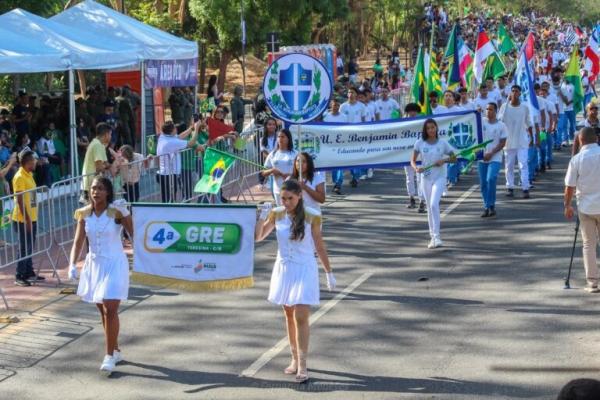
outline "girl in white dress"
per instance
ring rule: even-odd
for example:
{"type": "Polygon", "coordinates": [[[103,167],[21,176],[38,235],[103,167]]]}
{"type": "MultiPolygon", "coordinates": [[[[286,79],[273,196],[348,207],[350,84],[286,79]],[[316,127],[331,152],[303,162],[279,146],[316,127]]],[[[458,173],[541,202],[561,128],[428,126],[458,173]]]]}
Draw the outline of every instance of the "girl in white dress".
{"type": "Polygon", "coordinates": [[[443,166],[447,162],[455,162],[456,158],[454,155],[455,149],[444,139],[438,137],[438,125],[434,119],[427,119],[424,124],[422,134],[422,138],[415,143],[412,157],[411,164],[417,173],[421,174],[421,190],[425,199],[428,215],[429,232],[431,240],[428,246],[429,250],[443,245],[440,234],[440,211],[439,204],[443,193],[446,187],[447,168],[443,166]],[[417,159],[420,158],[421,165],[417,167],[417,159]]]}
{"type": "Polygon", "coordinates": [[[289,179],[295,179],[301,185],[303,197],[302,197],[305,208],[315,209],[315,210],[321,211],[321,206],[325,201],[326,197],[325,188],[325,177],[323,173],[315,170],[314,160],[312,158],[307,152],[302,152],[296,157],[293,172],[289,179]],[[302,172],[300,175],[300,169],[302,172]]]}
{"type": "Polygon", "coordinates": [[[271,279],[268,300],[275,304],[283,306],[287,327],[287,332],[292,358],[291,364],[283,371],[289,375],[296,374],[296,382],[300,383],[308,381],[307,358],[309,339],[309,328],[310,306],[319,306],[319,285],[318,266],[314,255],[315,249],[325,269],[328,289],[334,290],[336,282],[330,266],[326,248],[321,235],[321,215],[317,210],[303,208],[302,189],[297,180],[286,180],[281,187],[281,200],[283,205],[272,210],[268,207],[264,207],[260,214],[255,233],[255,241],[263,241],[275,228],[278,242],[278,252],[271,279]]]}
{"type": "Polygon", "coordinates": [[[294,160],[297,154],[293,148],[293,142],[291,132],[285,128],[277,133],[277,148],[270,153],[265,161],[264,165],[266,169],[260,172],[264,177],[273,176],[273,196],[276,204],[281,205],[280,199],[281,185],[291,174],[293,169],[294,160]]]}
{"type": "Polygon", "coordinates": [[[113,186],[108,178],[96,177],[92,182],[90,190],[91,204],[76,211],[74,216],[77,222],[75,237],[70,256],[69,279],[77,279],[77,269],[76,264],[87,237],[89,248],[81,274],[77,294],[84,302],[95,303],[101,315],[106,341],[106,354],[99,370],[109,375],[114,369],[116,364],[123,359],[118,345],[119,323],[118,307],[121,301],[127,299],[129,286],[129,264],[122,245],[121,232],[123,226],[132,239],[133,235],[132,219],[129,212],[123,204],[112,204],[114,196],[113,186]]]}

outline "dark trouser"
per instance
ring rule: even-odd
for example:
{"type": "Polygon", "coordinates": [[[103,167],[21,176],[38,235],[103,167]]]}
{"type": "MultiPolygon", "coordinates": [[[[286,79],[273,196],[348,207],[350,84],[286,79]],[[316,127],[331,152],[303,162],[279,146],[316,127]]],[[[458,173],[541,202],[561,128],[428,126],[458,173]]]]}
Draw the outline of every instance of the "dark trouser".
{"type": "Polygon", "coordinates": [[[174,174],[172,175],[159,175],[159,179],[161,195],[161,203],[171,203],[175,202],[177,193],[177,189],[179,176],[174,174]]]}
{"type": "Polygon", "coordinates": [[[140,193],[139,182],[136,182],[132,184],[124,184],[123,187],[125,193],[124,194],[125,200],[129,203],[135,202],[139,201],[140,193]]]}
{"type": "Polygon", "coordinates": [[[36,222],[32,222],[32,229],[29,233],[26,228],[26,224],[24,223],[15,222],[13,225],[18,234],[19,240],[19,258],[22,260],[17,263],[16,278],[26,279],[34,274],[32,257],[26,257],[33,253],[33,248],[36,238],[36,232],[37,226],[36,222]]]}
{"type": "Polygon", "coordinates": [[[194,187],[193,176],[193,170],[181,170],[181,178],[182,192],[183,200],[187,200],[193,197],[194,193],[193,191],[194,187]]]}

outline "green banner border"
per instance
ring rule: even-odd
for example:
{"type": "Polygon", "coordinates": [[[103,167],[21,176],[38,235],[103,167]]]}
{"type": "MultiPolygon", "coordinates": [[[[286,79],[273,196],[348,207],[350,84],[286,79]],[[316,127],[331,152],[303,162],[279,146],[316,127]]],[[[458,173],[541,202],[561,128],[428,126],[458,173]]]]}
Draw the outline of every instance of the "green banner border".
{"type": "Polygon", "coordinates": [[[156,203],[140,202],[138,203],[131,203],[131,207],[163,207],[186,208],[230,208],[237,209],[242,208],[242,209],[246,208],[251,209],[249,208],[257,209],[258,205],[233,204],[227,205],[204,204],[190,203],[156,203]]]}

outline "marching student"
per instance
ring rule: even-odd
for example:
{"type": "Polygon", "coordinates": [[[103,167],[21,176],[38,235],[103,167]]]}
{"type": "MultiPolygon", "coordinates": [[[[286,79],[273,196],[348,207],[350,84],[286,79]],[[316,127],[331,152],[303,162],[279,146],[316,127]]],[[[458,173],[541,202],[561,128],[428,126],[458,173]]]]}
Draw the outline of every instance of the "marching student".
{"type": "Polygon", "coordinates": [[[326,273],[327,288],[331,291],[335,289],[336,283],[331,267],[321,232],[321,215],[317,210],[306,208],[304,204],[301,185],[295,180],[291,179],[284,182],[281,188],[281,201],[283,206],[270,210],[267,206],[261,210],[255,232],[255,238],[257,242],[264,240],[272,231],[276,230],[278,251],[271,279],[268,300],[272,303],[282,306],[286,320],[288,337],[292,359],[290,365],[283,371],[286,375],[296,374],[296,382],[300,383],[308,381],[307,359],[310,333],[309,320],[311,306],[318,306],[320,301],[318,265],[314,255],[316,250],[326,273]]]}
{"type": "Polygon", "coordinates": [[[75,211],[75,218],[77,222],[75,236],[70,255],[69,279],[76,279],[78,274],[76,264],[87,237],[88,251],[81,273],[77,294],[84,302],[95,303],[100,312],[106,340],[106,354],[100,367],[103,373],[110,375],[118,363],[123,359],[118,341],[119,329],[119,317],[118,310],[121,301],[127,300],[129,287],[129,264],[123,248],[121,237],[122,227],[126,230],[130,238],[133,238],[133,225],[130,213],[124,205],[113,204],[114,194],[112,183],[106,177],[95,177],[90,186],[90,204],[75,211]]]}
{"type": "MultiPolygon", "coordinates": [[[[358,90],[352,86],[348,90],[348,101],[343,103],[340,107],[340,113],[344,115],[348,123],[358,123],[365,122],[367,117],[367,109],[361,101],[358,101],[358,90]]],[[[361,170],[357,168],[350,169],[352,177],[351,182],[351,187],[358,187],[358,180],[361,174],[361,170]]]]}
{"type": "Polygon", "coordinates": [[[303,200],[306,207],[320,211],[321,210],[321,206],[325,201],[326,197],[325,186],[325,178],[324,173],[315,170],[314,162],[311,156],[306,152],[302,152],[296,157],[292,174],[288,179],[295,179],[301,185],[303,192],[303,200]]]}
{"type": "Polygon", "coordinates": [[[505,153],[506,178],[507,196],[514,197],[514,168],[517,161],[519,166],[521,182],[523,193],[523,198],[527,199],[530,198],[529,190],[530,186],[528,166],[528,159],[529,147],[533,145],[533,129],[528,106],[520,102],[521,88],[519,85],[513,85],[511,89],[511,94],[508,102],[502,105],[499,114],[499,119],[504,122],[508,130],[508,136],[504,151],[505,153]]]}
{"type": "MultiPolygon", "coordinates": [[[[346,115],[340,112],[340,102],[337,96],[333,96],[330,102],[330,110],[325,112],[323,116],[323,122],[328,122],[347,123],[348,119],[346,115]]],[[[332,181],[334,185],[333,190],[334,193],[340,195],[342,194],[341,188],[343,184],[344,172],[342,169],[335,169],[331,171],[332,181]]]]}
{"type": "Polygon", "coordinates": [[[424,196],[427,208],[429,231],[431,238],[428,248],[431,249],[439,247],[443,245],[440,235],[440,214],[439,203],[446,186],[447,170],[444,165],[447,162],[456,162],[455,149],[444,139],[438,137],[438,125],[434,119],[427,119],[424,124],[422,132],[422,136],[415,144],[411,162],[412,167],[421,175],[421,189],[424,196]],[[417,166],[417,159],[421,160],[421,166],[417,166]]]}
{"type": "Polygon", "coordinates": [[[273,185],[272,187],[274,200],[277,205],[281,205],[280,198],[281,185],[291,174],[293,170],[294,160],[297,154],[293,147],[293,141],[291,133],[286,127],[277,133],[277,147],[268,156],[263,165],[268,168],[260,172],[264,177],[273,176],[273,185]]]}
{"type": "MultiPolygon", "coordinates": [[[[420,181],[421,175],[416,173],[415,169],[410,165],[406,165],[404,169],[406,180],[406,185],[409,201],[407,208],[416,208],[416,199],[419,198],[419,204],[418,213],[425,213],[426,209],[425,202],[420,187],[420,181]]],[[[405,106],[405,118],[412,118],[417,116],[420,110],[419,104],[414,103],[410,103],[405,106]]]]}
{"type": "Polygon", "coordinates": [[[506,125],[501,121],[497,121],[497,102],[490,101],[486,108],[486,118],[483,119],[483,141],[493,140],[484,149],[483,159],[478,162],[478,168],[480,180],[481,193],[483,200],[485,209],[481,217],[484,218],[496,216],[495,201],[496,203],[496,189],[497,177],[502,165],[502,150],[505,146],[508,135],[506,125]]]}

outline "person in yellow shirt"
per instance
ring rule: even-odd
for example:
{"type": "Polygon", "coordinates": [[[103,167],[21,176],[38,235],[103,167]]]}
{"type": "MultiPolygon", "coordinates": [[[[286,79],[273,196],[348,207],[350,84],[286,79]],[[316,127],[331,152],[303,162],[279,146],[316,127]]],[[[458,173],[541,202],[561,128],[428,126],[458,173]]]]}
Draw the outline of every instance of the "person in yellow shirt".
{"type": "Polygon", "coordinates": [[[29,150],[25,150],[19,154],[19,160],[21,165],[12,180],[15,202],[12,215],[12,219],[19,238],[19,256],[20,260],[17,265],[15,284],[21,286],[31,286],[30,280],[44,280],[45,278],[39,275],[36,275],[33,269],[33,260],[31,256],[36,237],[37,221],[37,216],[36,184],[33,176],[33,172],[36,167],[37,160],[33,151],[29,150]]]}
{"type": "Polygon", "coordinates": [[[89,144],[85,155],[82,170],[83,179],[82,196],[83,202],[88,203],[89,201],[89,191],[92,180],[95,176],[104,172],[110,168],[110,164],[107,157],[107,146],[110,144],[112,128],[107,123],[101,122],[96,125],[96,136],[89,144]]]}

